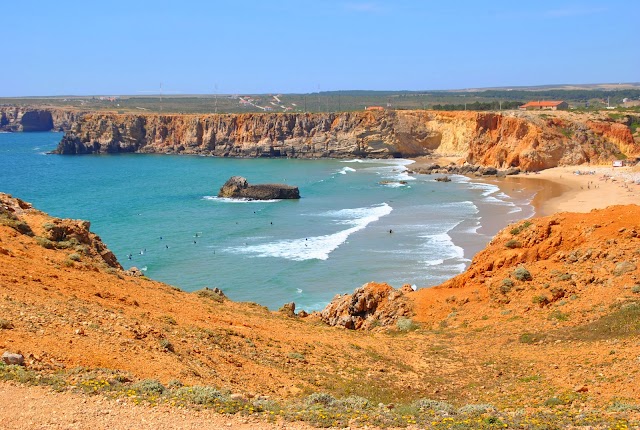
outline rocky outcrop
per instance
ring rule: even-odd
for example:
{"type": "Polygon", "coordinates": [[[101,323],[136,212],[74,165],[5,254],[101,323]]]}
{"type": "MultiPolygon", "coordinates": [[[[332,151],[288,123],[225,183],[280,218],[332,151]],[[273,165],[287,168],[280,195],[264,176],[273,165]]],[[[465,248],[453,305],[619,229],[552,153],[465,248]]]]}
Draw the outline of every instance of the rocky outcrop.
{"type": "Polygon", "coordinates": [[[233,176],[222,186],[217,197],[232,198],[241,198],[255,200],[293,199],[299,199],[300,196],[298,187],[281,184],[262,184],[250,185],[244,177],[238,176],[233,176]]]}
{"type": "Polygon", "coordinates": [[[395,324],[400,317],[406,317],[412,315],[411,307],[405,295],[413,291],[410,285],[403,286],[399,291],[386,284],[369,283],[355,290],[353,294],[336,296],[324,309],[321,313],[321,320],[330,326],[339,326],[349,329],[368,329],[378,326],[389,326],[395,324]]]}
{"type": "Polygon", "coordinates": [[[580,117],[549,118],[525,112],[496,113],[492,112],[390,111],[362,111],[337,113],[299,113],[194,115],[96,114],[86,115],[71,127],[56,150],[60,154],[114,153],[119,152],[200,154],[227,157],[268,157],[333,158],[356,157],[382,158],[433,155],[459,156],[472,165],[490,166],[503,169],[517,167],[524,171],[534,171],[565,164],[598,163],[610,161],[620,154],[631,156],[640,155],[640,148],[624,125],[605,121],[584,122],[580,117]]]}
{"type": "Polygon", "coordinates": [[[8,106],[0,107],[0,130],[7,131],[21,132],[44,131],[65,131],[69,129],[73,123],[79,120],[86,112],[60,108],[38,107],[8,106]]]}
{"type": "MultiPolygon", "coordinates": [[[[444,166],[443,167],[436,163],[433,164],[419,167],[408,170],[413,173],[426,174],[455,174],[464,175],[487,176],[499,176],[516,175],[520,173],[520,169],[516,167],[512,167],[505,169],[498,169],[494,167],[484,167],[477,165],[473,165],[466,163],[461,165],[451,164],[444,166]]],[[[444,178],[450,179],[446,176],[442,178],[436,178],[436,181],[443,181],[448,182],[444,178]]]]}
{"type": "Polygon", "coordinates": [[[8,194],[0,193],[0,226],[4,225],[12,228],[18,232],[35,238],[36,242],[45,249],[52,249],[69,250],[71,261],[82,261],[96,263],[110,268],[123,269],[115,256],[95,233],[90,232],[90,221],[52,218],[33,208],[31,204],[12,197],[8,194]]]}

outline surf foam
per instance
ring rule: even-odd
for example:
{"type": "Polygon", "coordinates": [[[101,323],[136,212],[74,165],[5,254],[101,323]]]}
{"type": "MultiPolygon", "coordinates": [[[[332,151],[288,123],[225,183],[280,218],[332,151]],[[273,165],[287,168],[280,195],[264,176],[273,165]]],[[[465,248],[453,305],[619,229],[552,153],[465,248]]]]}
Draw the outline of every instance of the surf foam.
{"type": "Polygon", "coordinates": [[[386,203],[375,206],[360,208],[345,209],[325,212],[319,216],[334,218],[335,223],[351,225],[351,227],[332,234],[311,237],[279,240],[255,245],[228,248],[229,252],[257,257],[272,257],[300,261],[316,259],[321,260],[327,260],[330,254],[347,240],[350,235],[365,228],[371,223],[390,213],[394,209],[386,203]]]}

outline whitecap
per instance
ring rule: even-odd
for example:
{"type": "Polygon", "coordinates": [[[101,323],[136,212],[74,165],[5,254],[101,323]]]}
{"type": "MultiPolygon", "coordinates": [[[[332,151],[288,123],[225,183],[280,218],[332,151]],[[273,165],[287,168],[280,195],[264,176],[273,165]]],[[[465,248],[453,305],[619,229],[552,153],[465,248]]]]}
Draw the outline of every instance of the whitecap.
{"type": "Polygon", "coordinates": [[[350,167],[344,167],[339,171],[337,173],[345,175],[349,172],[355,172],[356,170],[350,167]]]}
{"type": "Polygon", "coordinates": [[[433,260],[427,260],[423,262],[428,266],[435,266],[444,263],[444,260],[440,259],[437,259],[433,260]]]}
{"type": "Polygon", "coordinates": [[[382,185],[390,188],[398,188],[407,186],[407,184],[399,182],[384,182],[380,184],[382,185]]]}
{"type": "Polygon", "coordinates": [[[426,239],[426,246],[435,252],[431,255],[436,255],[440,256],[442,260],[453,259],[460,259],[464,258],[464,252],[463,248],[455,244],[448,232],[450,228],[447,232],[430,235],[420,236],[426,239]]]}
{"type": "Polygon", "coordinates": [[[278,240],[261,244],[228,248],[227,251],[238,254],[244,254],[255,257],[271,257],[282,258],[295,261],[300,261],[316,259],[321,260],[327,260],[331,252],[347,241],[350,235],[365,228],[371,223],[392,212],[393,208],[384,202],[383,204],[370,207],[346,209],[326,212],[321,215],[339,218],[339,223],[351,225],[351,227],[332,234],[310,237],[278,240]]]}
{"type": "Polygon", "coordinates": [[[466,184],[472,189],[476,190],[480,190],[483,196],[486,197],[491,195],[501,190],[498,186],[492,184],[475,182],[470,182],[466,184]]]}

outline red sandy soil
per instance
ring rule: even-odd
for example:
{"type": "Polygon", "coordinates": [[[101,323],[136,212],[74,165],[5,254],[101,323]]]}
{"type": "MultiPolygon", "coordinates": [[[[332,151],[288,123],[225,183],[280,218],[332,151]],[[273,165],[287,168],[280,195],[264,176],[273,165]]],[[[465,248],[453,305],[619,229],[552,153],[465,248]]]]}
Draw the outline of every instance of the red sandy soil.
{"type": "MultiPolygon", "coordinates": [[[[275,399],[293,399],[315,392],[329,392],[338,397],[355,394],[380,402],[406,402],[426,397],[463,405],[469,403],[491,403],[501,408],[537,409],[551,396],[580,392],[571,408],[604,409],[615,399],[637,400],[640,396],[638,377],[640,353],[637,324],[606,326],[607,317],[616,322],[640,297],[635,291],[640,274],[640,207],[634,205],[613,207],[586,214],[563,213],[533,220],[515,234],[511,230],[524,222],[505,228],[474,260],[468,271],[438,287],[408,294],[419,329],[406,333],[387,327],[369,331],[352,331],[324,325],[317,316],[289,317],[255,304],[213,300],[106,266],[104,259],[91,250],[47,249],[36,238],[48,235],[44,225],[52,220],[47,215],[0,194],[1,203],[18,220],[0,217],[0,268],[0,318],[13,328],[0,329],[0,350],[24,354],[27,368],[46,373],[76,369],[112,368],[130,375],[132,379],[154,378],[166,383],[176,379],[187,385],[210,385],[249,397],[260,395],[275,399]],[[524,265],[533,279],[517,281],[513,270],[524,265]],[[35,236],[20,233],[14,223],[27,223],[35,236]],[[503,279],[511,279],[511,286],[506,292],[503,279]],[[505,246],[513,239],[515,247],[505,246]]],[[[116,428],[117,417],[142,423],[142,418],[156,424],[153,428],[168,428],[181,410],[143,408],[69,394],[52,394],[39,389],[0,384],[2,397],[18,399],[26,408],[1,407],[0,422],[4,428],[17,428],[16,422],[33,422],[32,428],[116,428]]],[[[203,428],[198,423],[212,419],[209,413],[194,414],[183,428],[203,428]]],[[[240,429],[242,422],[221,417],[210,428],[225,425],[240,429]]],[[[95,249],[99,238],[91,236],[85,247],[95,249]]]]}

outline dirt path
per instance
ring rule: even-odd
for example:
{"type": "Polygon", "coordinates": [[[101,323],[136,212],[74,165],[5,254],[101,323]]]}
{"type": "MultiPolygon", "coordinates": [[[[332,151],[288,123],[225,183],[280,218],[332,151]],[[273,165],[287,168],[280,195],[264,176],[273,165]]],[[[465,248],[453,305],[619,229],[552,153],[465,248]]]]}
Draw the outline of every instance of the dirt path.
{"type": "Polygon", "coordinates": [[[97,430],[140,429],[160,430],[167,429],[226,429],[253,430],[282,429],[303,430],[313,428],[301,423],[285,423],[269,424],[256,418],[236,417],[227,417],[207,410],[199,411],[163,406],[153,407],[132,405],[123,401],[111,400],[98,396],[85,396],[69,392],[57,393],[42,387],[26,387],[3,382],[0,386],[0,397],[2,405],[0,409],[0,428],[5,430],[44,429],[88,429],[97,430]]]}

